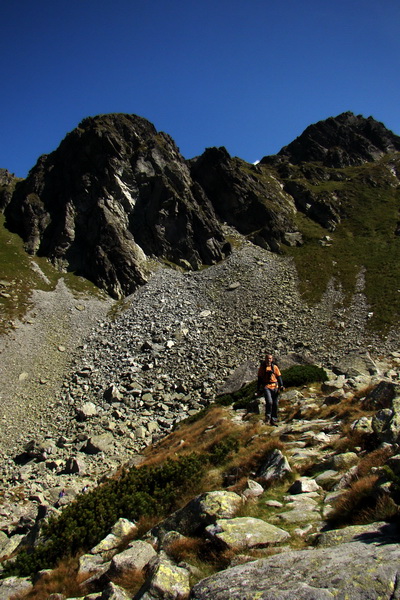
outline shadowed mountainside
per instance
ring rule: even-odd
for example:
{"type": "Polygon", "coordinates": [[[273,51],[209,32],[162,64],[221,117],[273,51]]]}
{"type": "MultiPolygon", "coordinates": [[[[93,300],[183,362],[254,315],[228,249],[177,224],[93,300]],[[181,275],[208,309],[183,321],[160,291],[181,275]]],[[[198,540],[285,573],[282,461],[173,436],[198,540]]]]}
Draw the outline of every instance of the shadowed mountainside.
{"type": "Polygon", "coordinates": [[[257,166],[230,156],[224,148],[210,148],[197,158],[185,161],[171,138],[144,119],[135,115],[111,114],[86,119],[62,141],[57,150],[40,158],[25,181],[17,181],[3,170],[0,193],[0,205],[5,207],[6,226],[20,234],[29,253],[47,257],[58,267],[84,276],[116,298],[124,297],[147,281],[155,260],[186,270],[196,270],[223,260],[231,251],[231,240],[222,230],[225,222],[261,248],[291,256],[295,262],[302,292],[309,303],[318,302],[332,280],[341,289],[347,301],[357,292],[364,293],[371,308],[371,326],[384,332],[395,324],[400,305],[398,287],[400,258],[399,235],[400,229],[399,158],[400,138],[371,117],[365,118],[348,112],[310,126],[294,141],[274,156],[266,157],[257,166]]]}

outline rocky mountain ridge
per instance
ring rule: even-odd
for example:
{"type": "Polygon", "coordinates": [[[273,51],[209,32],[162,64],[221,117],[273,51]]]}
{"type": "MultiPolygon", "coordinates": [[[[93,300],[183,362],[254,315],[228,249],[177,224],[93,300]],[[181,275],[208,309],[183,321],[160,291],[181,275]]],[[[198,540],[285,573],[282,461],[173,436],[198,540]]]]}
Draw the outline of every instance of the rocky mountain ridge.
{"type": "MultiPolygon", "coordinates": [[[[321,162],[325,167],[341,168],[354,165],[360,165],[367,162],[374,162],[386,154],[400,152],[400,137],[387,130],[383,124],[370,117],[366,119],[361,116],[357,116],[350,112],[345,112],[338,116],[329,118],[325,121],[311,125],[297,138],[287,146],[281,149],[274,160],[281,161],[286,161],[292,164],[299,164],[303,162],[321,162]]],[[[272,157],[264,157],[260,162],[270,162],[272,157]]]]}
{"type": "Polygon", "coordinates": [[[172,139],[165,134],[156,132],[155,128],[143,118],[129,115],[107,115],[86,119],[64,139],[59,148],[50,155],[42,156],[26,180],[18,185],[5,212],[9,225],[22,234],[29,252],[49,256],[55,264],[84,275],[116,297],[129,294],[139,285],[145,282],[148,275],[147,256],[161,257],[178,264],[185,260],[186,265],[194,268],[221,260],[229,250],[224,241],[210,204],[199,187],[191,181],[187,167],[172,139]]]}
{"type": "MultiPolygon", "coordinates": [[[[375,162],[400,150],[400,138],[373,119],[345,113],[313,125],[277,155],[264,158],[257,166],[230,156],[224,148],[207,149],[202,156],[186,162],[171,138],[165,133],[157,132],[151,123],[136,115],[110,114],[86,119],[62,141],[57,150],[40,158],[26,180],[16,183],[14,192],[3,189],[1,204],[5,209],[8,226],[23,236],[28,252],[49,257],[58,267],[74,271],[87,277],[116,297],[126,296],[148,279],[152,258],[160,259],[187,269],[197,269],[224,259],[230,253],[230,242],[223,235],[221,223],[225,222],[262,247],[279,252],[283,245],[302,245],[302,236],[298,222],[298,213],[332,231],[346,214],[344,198],[337,191],[324,189],[321,194],[310,189],[316,182],[349,179],[339,168],[375,162]]],[[[387,165],[392,178],[388,185],[398,189],[398,164],[387,165]]],[[[381,185],[371,180],[371,186],[381,185]]]]}

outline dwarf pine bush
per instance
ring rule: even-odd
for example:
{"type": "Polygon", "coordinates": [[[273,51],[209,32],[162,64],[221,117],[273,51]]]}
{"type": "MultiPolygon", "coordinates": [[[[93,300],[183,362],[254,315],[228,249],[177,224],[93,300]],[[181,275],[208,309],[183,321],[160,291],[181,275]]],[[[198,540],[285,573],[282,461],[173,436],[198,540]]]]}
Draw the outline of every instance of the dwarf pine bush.
{"type": "Polygon", "coordinates": [[[287,369],[283,370],[282,375],[285,387],[297,387],[308,384],[313,383],[326,381],[328,377],[324,369],[313,365],[295,365],[287,369]]]}
{"type": "Polygon", "coordinates": [[[62,557],[71,556],[83,549],[90,549],[106,536],[115,522],[122,517],[135,521],[144,516],[157,516],[161,518],[178,507],[180,498],[187,488],[199,483],[204,473],[207,461],[199,455],[191,454],[175,460],[168,459],[162,466],[145,466],[127,471],[117,480],[112,480],[88,493],[78,497],[76,501],[65,507],[61,515],[51,518],[43,529],[44,541],[31,552],[23,551],[16,557],[15,561],[5,566],[2,576],[7,577],[11,575],[29,575],[45,568],[52,568],[62,557]]]}

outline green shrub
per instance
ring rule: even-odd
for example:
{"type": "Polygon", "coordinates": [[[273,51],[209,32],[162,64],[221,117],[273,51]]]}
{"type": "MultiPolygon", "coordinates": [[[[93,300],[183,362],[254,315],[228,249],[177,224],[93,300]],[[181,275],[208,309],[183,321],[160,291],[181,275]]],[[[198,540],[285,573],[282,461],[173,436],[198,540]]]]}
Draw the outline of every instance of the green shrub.
{"type": "Polygon", "coordinates": [[[313,365],[296,365],[282,371],[282,376],[285,387],[297,387],[311,383],[327,381],[328,377],[324,369],[313,365]]]}
{"type": "Polygon", "coordinates": [[[5,566],[2,577],[13,575],[30,575],[44,568],[52,568],[61,558],[73,555],[82,549],[89,550],[107,535],[115,522],[122,517],[137,521],[142,516],[164,516],[178,507],[180,499],[187,488],[200,482],[207,463],[203,457],[193,454],[175,460],[168,460],[161,466],[150,467],[146,466],[126,472],[117,480],[112,480],[88,493],[78,497],[76,501],[65,507],[61,515],[52,518],[43,528],[44,542],[31,552],[21,552],[14,561],[5,566]]]}
{"type": "Polygon", "coordinates": [[[245,385],[238,390],[230,394],[225,394],[220,396],[216,399],[216,403],[220,405],[227,406],[233,404],[235,409],[246,407],[249,402],[254,398],[257,388],[257,380],[245,385]]]}
{"type": "Polygon", "coordinates": [[[222,465],[227,459],[229,455],[233,452],[237,452],[239,448],[239,442],[237,438],[231,435],[220,441],[212,445],[209,451],[210,452],[209,461],[215,466],[222,465]]]}

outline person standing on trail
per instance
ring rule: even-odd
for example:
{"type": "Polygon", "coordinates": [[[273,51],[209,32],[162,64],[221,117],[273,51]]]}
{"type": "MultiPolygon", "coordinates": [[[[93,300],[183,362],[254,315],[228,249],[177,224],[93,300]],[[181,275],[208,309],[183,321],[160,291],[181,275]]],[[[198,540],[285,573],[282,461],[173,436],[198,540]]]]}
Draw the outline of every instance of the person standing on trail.
{"type": "Polygon", "coordinates": [[[273,356],[271,353],[267,353],[264,361],[262,361],[258,370],[258,394],[263,394],[266,402],[266,422],[268,422],[272,425],[276,427],[278,415],[278,393],[284,389],[281,373],[278,366],[273,361],[273,356]]]}

